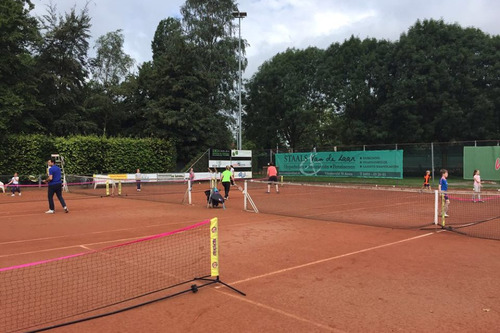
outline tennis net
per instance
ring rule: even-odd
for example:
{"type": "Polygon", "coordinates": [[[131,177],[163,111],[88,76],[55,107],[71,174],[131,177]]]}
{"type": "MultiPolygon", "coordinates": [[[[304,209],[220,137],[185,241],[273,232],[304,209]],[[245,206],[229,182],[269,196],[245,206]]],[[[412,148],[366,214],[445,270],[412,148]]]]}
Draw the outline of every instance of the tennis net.
{"type": "MultiPolygon", "coordinates": [[[[280,215],[347,223],[359,224],[392,228],[415,229],[439,224],[443,225],[443,220],[441,208],[441,199],[437,191],[415,189],[386,186],[354,186],[323,184],[297,183],[273,183],[269,188],[271,193],[267,193],[269,183],[265,181],[254,181],[246,182],[246,188],[259,212],[280,215]],[[278,184],[279,194],[275,192],[278,184]]],[[[444,224],[448,230],[456,231],[470,236],[495,239],[500,239],[500,192],[482,192],[481,197],[482,203],[473,203],[473,192],[449,192],[450,203],[448,215],[444,224]]]]}
{"type": "MultiPolygon", "coordinates": [[[[142,180],[140,191],[137,190],[137,183],[133,180],[125,180],[101,177],[72,175],[67,175],[65,187],[66,192],[64,193],[65,199],[78,199],[94,197],[117,197],[160,202],[185,204],[189,203],[188,182],[182,179],[174,178],[170,179],[166,177],[160,180],[142,180]]],[[[18,196],[22,194],[22,202],[34,202],[47,200],[47,184],[40,182],[42,178],[38,178],[40,181],[33,182],[29,181],[25,181],[18,185],[15,192],[12,191],[12,186],[5,188],[5,196],[18,196]]],[[[12,200],[0,200],[0,204],[9,204],[21,201],[21,199],[16,201],[12,200]]]]}
{"type": "Polygon", "coordinates": [[[215,275],[212,269],[213,262],[211,234],[217,219],[213,219],[174,231],[145,238],[95,251],[49,260],[0,269],[0,279],[2,283],[0,290],[0,332],[13,332],[37,330],[43,328],[61,326],[61,323],[97,315],[113,309],[126,307],[152,297],[158,298],[190,291],[184,284],[215,275]]]}
{"type": "Polygon", "coordinates": [[[188,182],[182,179],[169,179],[165,178],[161,180],[142,180],[139,184],[135,180],[121,179],[114,179],[103,177],[80,176],[76,175],[68,175],[67,180],[69,193],[100,197],[105,197],[109,196],[151,201],[174,203],[189,203],[188,192],[189,189],[188,182]]]}
{"type": "MultiPolygon", "coordinates": [[[[476,237],[500,240],[500,193],[497,191],[484,191],[479,194],[467,191],[455,191],[447,193],[450,201],[448,212],[449,216],[443,219],[440,213],[439,223],[448,230],[454,231],[461,234],[476,237]]],[[[442,198],[440,204],[443,205],[442,198]]]]}

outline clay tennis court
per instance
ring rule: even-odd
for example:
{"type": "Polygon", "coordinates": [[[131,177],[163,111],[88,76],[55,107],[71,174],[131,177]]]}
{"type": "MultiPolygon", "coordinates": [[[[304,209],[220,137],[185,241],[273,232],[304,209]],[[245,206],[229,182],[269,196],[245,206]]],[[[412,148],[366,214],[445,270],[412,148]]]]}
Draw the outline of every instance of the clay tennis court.
{"type": "MultiPolygon", "coordinates": [[[[500,241],[464,237],[448,231],[385,228],[263,213],[243,212],[243,194],[233,189],[225,209],[207,209],[203,191],[194,191],[193,205],[176,204],[112,197],[101,198],[67,194],[66,199],[71,213],[63,214],[56,200],[56,215],[43,214],[47,207],[47,202],[31,199],[28,192],[21,197],[1,196],[3,216],[0,226],[0,268],[93,250],[168,231],[179,229],[213,217],[219,217],[221,280],[246,293],[244,297],[226,287],[215,285],[118,314],[55,329],[54,332],[306,332],[496,332],[500,321],[500,289],[497,284],[500,273],[500,241]]],[[[308,203],[289,199],[297,195],[283,188],[280,194],[254,194],[256,203],[262,195],[265,201],[279,209],[292,205],[304,205],[308,203]]],[[[381,206],[363,200],[363,210],[356,209],[356,214],[376,212],[381,206]]]]}

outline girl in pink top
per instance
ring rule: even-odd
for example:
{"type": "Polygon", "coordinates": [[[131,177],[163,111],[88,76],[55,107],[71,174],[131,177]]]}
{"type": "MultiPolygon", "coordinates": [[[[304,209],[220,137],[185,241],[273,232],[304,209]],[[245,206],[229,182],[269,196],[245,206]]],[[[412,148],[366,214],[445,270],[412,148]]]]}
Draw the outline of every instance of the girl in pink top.
{"type": "Polygon", "coordinates": [[[474,174],[473,176],[474,182],[474,186],[473,190],[474,190],[473,198],[473,202],[485,202],[481,200],[481,196],[480,191],[481,193],[481,188],[482,184],[480,176],[480,171],[478,170],[474,170],[474,174]],[[476,197],[477,195],[477,199],[476,201],[476,197]]]}

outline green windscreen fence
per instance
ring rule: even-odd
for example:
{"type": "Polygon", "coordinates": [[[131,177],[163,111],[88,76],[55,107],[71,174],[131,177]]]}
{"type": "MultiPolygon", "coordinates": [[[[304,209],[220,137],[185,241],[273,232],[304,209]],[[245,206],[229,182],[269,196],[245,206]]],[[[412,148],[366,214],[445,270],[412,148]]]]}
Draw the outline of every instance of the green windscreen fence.
{"type": "Polygon", "coordinates": [[[353,151],[331,152],[288,153],[275,155],[276,163],[281,175],[325,176],[342,177],[377,178],[388,178],[403,179],[403,150],[375,150],[373,151],[353,151]]]}
{"type": "Polygon", "coordinates": [[[473,174],[474,170],[479,169],[482,180],[500,180],[500,146],[487,146],[485,147],[464,147],[464,157],[463,162],[464,166],[463,171],[463,179],[473,179],[473,174]]]}

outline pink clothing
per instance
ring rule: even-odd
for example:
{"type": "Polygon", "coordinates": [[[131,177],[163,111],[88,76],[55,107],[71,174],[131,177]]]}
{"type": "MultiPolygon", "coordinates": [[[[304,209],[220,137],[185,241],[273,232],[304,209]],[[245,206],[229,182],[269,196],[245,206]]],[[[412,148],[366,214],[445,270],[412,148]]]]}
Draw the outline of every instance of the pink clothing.
{"type": "Polygon", "coordinates": [[[271,165],[272,166],[268,166],[267,173],[268,177],[277,176],[277,172],[278,174],[276,167],[271,165]]]}

